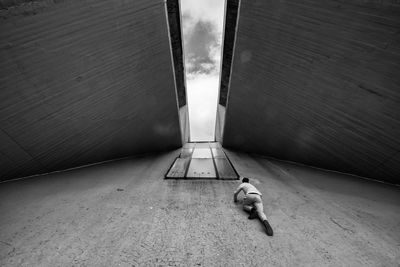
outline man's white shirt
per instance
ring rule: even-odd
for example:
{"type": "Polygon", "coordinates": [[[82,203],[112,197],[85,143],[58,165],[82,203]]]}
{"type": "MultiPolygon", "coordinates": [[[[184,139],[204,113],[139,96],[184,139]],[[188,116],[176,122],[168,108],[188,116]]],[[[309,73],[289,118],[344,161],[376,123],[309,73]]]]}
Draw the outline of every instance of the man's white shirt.
{"type": "Polygon", "coordinates": [[[254,193],[259,194],[261,196],[263,195],[258,191],[256,187],[249,183],[241,183],[237,189],[234,193],[234,194],[238,194],[241,190],[243,190],[245,194],[254,193]]]}

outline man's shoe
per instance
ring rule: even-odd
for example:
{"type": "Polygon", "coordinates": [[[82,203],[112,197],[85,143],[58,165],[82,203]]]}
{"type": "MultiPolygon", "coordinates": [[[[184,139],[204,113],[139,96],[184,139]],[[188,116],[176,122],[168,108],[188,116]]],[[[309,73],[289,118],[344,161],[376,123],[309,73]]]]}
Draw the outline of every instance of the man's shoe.
{"type": "Polygon", "coordinates": [[[258,216],[256,207],[253,207],[250,212],[250,214],[248,218],[249,219],[256,219],[258,216]]]}
{"type": "Polygon", "coordinates": [[[273,232],[272,228],[267,220],[265,220],[264,219],[263,224],[266,230],[267,235],[269,236],[273,236],[273,232]]]}

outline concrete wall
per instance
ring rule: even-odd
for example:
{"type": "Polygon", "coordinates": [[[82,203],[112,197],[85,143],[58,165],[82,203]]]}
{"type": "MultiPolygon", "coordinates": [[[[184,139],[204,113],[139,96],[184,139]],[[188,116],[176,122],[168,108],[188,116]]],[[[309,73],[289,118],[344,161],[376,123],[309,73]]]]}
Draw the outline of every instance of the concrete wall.
{"type": "Polygon", "coordinates": [[[226,0],[225,5],[225,17],[224,22],[223,43],[223,47],[221,71],[220,77],[219,100],[219,104],[225,107],[226,105],[228,93],[230,79],[234,45],[236,33],[238,17],[239,4],[239,0],[226,0]]]}
{"type": "Polygon", "coordinates": [[[1,180],[57,170],[130,155],[175,148],[181,145],[181,138],[177,99],[175,88],[169,36],[168,35],[165,2],[160,0],[144,0],[126,1],[122,0],[44,1],[1,1],[0,20],[0,174],[1,180]]]}
{"type": "Polygon", "coordinates": [[[166,5],[167,3],[168,20],[170,32],[171,44],[174,66],[175,79],[178,99],[178,103],[180,108],[186,105],[186,84],[184,66],[183,44],[182,37],[181,17],[180,6],[179,0],[167,0],[166,5]]]}
{"type": "Polygon", "coordinates": [[[396,183],[400,182],[400,4],[395,1],[325,1],[313,0],[273,1],[257,1],[241,0],[238,25],[233,61],[223,140],[223,146],[316,166],[396,183]]]}
{"type": "Polygon", "coordinates": [[[182,142],[183,144],[189,142],[190,140],[190,129],[189,118],[188,105],[184,105],[186,106],[180,107],[179,112],[180,118],[180,122],[182,137],[182,142]]]}

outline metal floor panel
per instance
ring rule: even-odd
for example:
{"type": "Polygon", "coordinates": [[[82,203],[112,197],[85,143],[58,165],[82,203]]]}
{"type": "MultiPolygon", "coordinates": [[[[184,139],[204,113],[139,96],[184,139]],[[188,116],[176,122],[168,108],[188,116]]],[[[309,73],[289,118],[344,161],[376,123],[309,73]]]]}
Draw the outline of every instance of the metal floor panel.
{"type": "Polygon", "coordinates": [[[214,158],[226,158],[226,156],[222,149],[218,148],[212,148],[212,153],[214,158]]]}
{"type": "Polygon", "coordinates": [[[185,143],[184,147],[182,148],[195,148],[196,146],[196,144],[194,143],[185,143]]]}
{"type": "Polygon", "coordinates": [[[193,150],[193,148],[182,148],[181,151],[180,158],[190,158],[192,154],[193,150]]]}
{"type": "Polygon", "coordinates": [[[221,144],[219,142],[215,142],[213,143],[209,143],[209,147],[212,148],[221,148],[221,144]]]}
{"type": "Polygon", "coordinates": [[[209,143],[195,143],[195,147],[198,148],[209,148],[210,147],[209,143]]]}
{"type": "Polygon", "coordinates": [[[230,162],[221,145],[217,142],[203,143],[205,142],[197,143],[193,142],[191,143],[186,143],[183,147],[179,156],[175,161],[165,177],[166,178],[183,179],[187,178],[192,179],[211,179],[234,180],[240,178],[230,162]]]}
{"type": "Polygon", "coordinates": [[[190,157],[188,158],[176,158],[175,163],[174,161],[173,165],[166,176],[166,178],[183,178],[185,177],[185,173],[190,161],[190,157]]]}
{"type": "Polygon", "coordinates": [[[229,161],[225,158],[215,158],[215,163],[218,173],[219,180],[220,179],[237,179],[238,177],[238,175],[237,175],[229,161]]]}
{"type": "Polygon", "coordinates": [[[216,173],[213,161],[213,159],[196,158],[192,158],[186,177],[189,178],[217,178],[216,173]]]}
{"type": "Polygon", "coordinates": [[[204,158],[211,159],[212,157],[211,151],[210,148],[197,148],[197,146],[194,150],[193,155],[192,153],[192,158],[204,158]]]}

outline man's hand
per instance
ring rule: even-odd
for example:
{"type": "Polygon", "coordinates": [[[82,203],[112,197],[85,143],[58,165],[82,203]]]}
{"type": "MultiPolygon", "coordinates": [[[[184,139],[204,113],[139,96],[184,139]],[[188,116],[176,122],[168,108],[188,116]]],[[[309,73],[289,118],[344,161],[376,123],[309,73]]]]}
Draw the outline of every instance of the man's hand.
{"type": "Polygon", "coordinates": [[[241,190],[236,190],[238,191],[235,191],[233,195],[234,199],[234,203],[237,203],[238,202],[237,197],[239,193],[241,190]]]}

